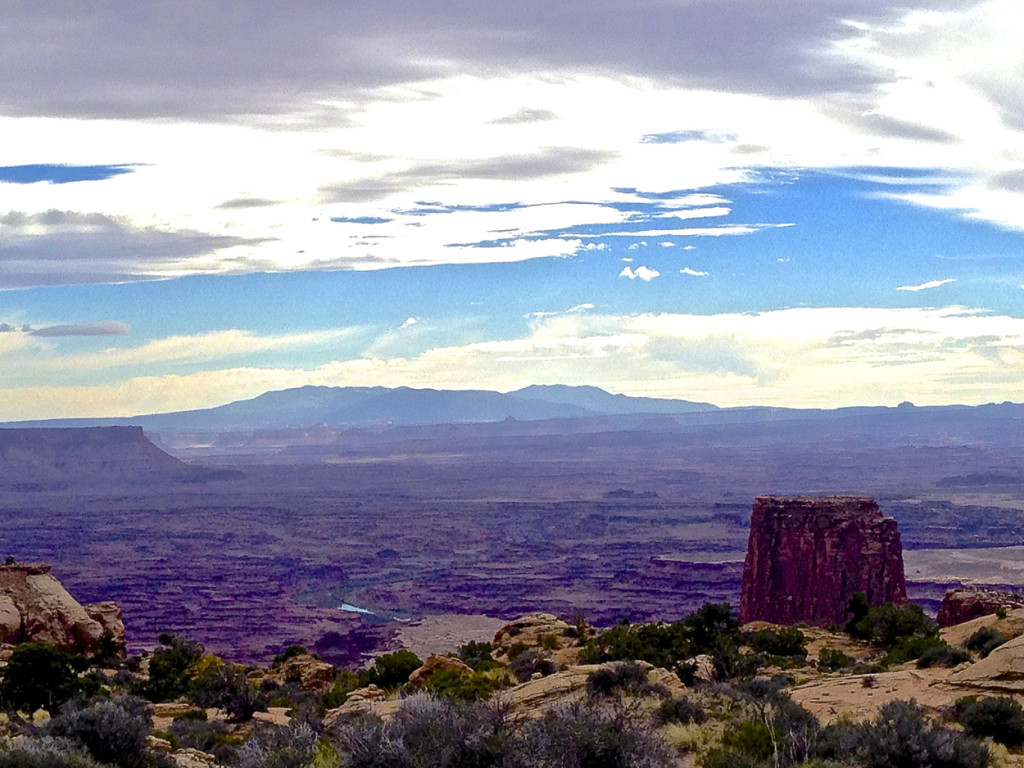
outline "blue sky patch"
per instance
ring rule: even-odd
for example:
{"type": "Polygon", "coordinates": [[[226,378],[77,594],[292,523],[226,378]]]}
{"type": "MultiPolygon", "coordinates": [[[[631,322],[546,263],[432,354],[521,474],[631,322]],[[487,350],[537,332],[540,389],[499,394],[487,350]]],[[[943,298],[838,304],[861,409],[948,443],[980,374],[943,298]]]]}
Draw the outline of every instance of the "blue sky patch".
{"type": "Polygon", "coordinates": [[[22,184],[30,184],[42,182],[61,184],[88,181],[100,181],[134,171],[134,165],[130,164],[80,166],[59,164],[27,164],[29,165],[0,166],[0,182],[22,184]]]}

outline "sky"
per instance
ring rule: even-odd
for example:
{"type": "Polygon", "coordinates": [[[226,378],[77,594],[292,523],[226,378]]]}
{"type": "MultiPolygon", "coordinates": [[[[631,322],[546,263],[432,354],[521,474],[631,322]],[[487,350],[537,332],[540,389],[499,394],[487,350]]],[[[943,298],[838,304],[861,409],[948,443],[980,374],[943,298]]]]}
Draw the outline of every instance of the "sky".
{"type": "Polygon", "coordinates": [[[532,384],[596,385],[620,393],[745,405],[819,407],[1024,401],[1024,14],[1020,0],[652,0],[575,2],[243,0],[66,2],[3,4],[0,91],[0,420],[129,415],[207,407],[300,385],[515,389],[532,384]]]}

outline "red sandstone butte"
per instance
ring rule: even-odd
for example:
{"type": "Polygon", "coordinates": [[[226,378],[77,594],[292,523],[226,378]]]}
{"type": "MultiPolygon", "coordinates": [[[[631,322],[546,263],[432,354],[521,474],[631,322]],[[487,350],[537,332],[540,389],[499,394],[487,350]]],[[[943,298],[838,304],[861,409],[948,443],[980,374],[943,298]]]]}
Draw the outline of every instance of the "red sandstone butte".
{"type": "Polygon", "coordinates": [[[874,500],[864,497],[842,496],[819,498],[786,498],[763,496],[755,499],[751,521],[749,543],[743,570],[740,618],[743,623],[759,620],[779,624],[804,623],[821,626],[846,622],[848,602],[855,592],[865,592],[871,605],[907,602],[900,535],[895,519],[883,515],[874,500]]]}

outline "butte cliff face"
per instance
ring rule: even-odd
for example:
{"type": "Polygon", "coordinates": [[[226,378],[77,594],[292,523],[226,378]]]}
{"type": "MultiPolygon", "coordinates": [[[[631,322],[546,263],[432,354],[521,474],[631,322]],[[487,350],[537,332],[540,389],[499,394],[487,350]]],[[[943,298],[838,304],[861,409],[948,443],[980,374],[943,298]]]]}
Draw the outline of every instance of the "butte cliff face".
{"type": "Polygon", "coordinates": [[[55,485],[105,483],[116,481],[143,481],[156,477],[168,477],[187,468],[184,463],[166,453],[147,439],[140,427],[96,427],[92,428],[24,428],[0,429],[0,488],[30,489],[51,487],[55,485]]]}
{"type": "Polygon", "coordinates": [[[103,636],[108,633],[116,646],[123,652],[125,645],[125,634],[120,610],[114,602],[104,602],[83,606],[76,601],[52,574],[49,565],[38,563],[0,564],[0,642],[15,644],[21,642],[43,642],[69,652],[87,655],[95,654],[103,650],[103,636]]]}
{"type": "Polygon", "coordinates": [[[748,547],[743,571],[740,617],[743,622],[759,620],[781,624],[806,623],[816,625],[843,623],[847,618],[847,605],[854,592],[865,592],[871,605],[889,602],[900,604],[907,601],[900,536],[895,519],[884,516],[872,498],[839,496],[823,498],[757,497],[753,509],[748,547]]]}

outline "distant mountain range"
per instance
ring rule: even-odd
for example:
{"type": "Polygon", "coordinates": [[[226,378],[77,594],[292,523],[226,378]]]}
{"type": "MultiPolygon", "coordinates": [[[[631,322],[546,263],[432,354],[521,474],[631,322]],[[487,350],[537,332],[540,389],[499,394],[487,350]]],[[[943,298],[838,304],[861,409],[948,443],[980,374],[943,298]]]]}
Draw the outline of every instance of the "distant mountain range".
{"type": "Polygon", "coordinates": [[[372,387],[327,387],[309,386],[265,393],[257,397],[213,408],[124,418],[94,419],[63,419],[8,423],[8,427],[140,426],[147,430],[168,430],[220,432],[237,430],[302,428],[323,424],[334,426],[415,426],[502,421],[508,419],[527,421],[641,414],[675,415],[719,410],[714,404],[680,400],[634,397],[611,394],[599,388],[587,386],[536,385],[508,393],[480,390],[448,390],[372,387]]]}
{"type": "Polygon", "coordinates": [[[721,408],[709,403],[612,394],[592,386],[536,385],[507,393],[483,390],[449,390],[373,387],[327,387],[309,386],[271,392],[214,408],[120,418],[96,419],[63,419],[6,423],[4,427],[55,427],[138,426],[152,433],[187,432],[220,433],[261,430],[291,430],[326,425],[333,428],[410,428],[443,425],[483,425],[509,422],[502,432],[526,434],[535,430],[522,422],[552,422],[548,432],[599,431],[606,429],[672,429],[690,425],[736,425],[787,421],[830,422],[855,420],[859,423],[912,423],[1024,419],[1024,405],[1014,403],[917,407],[907,402],[897,407],[853,407],[833,409],[805,409],[766,407],[721,408]]]}

